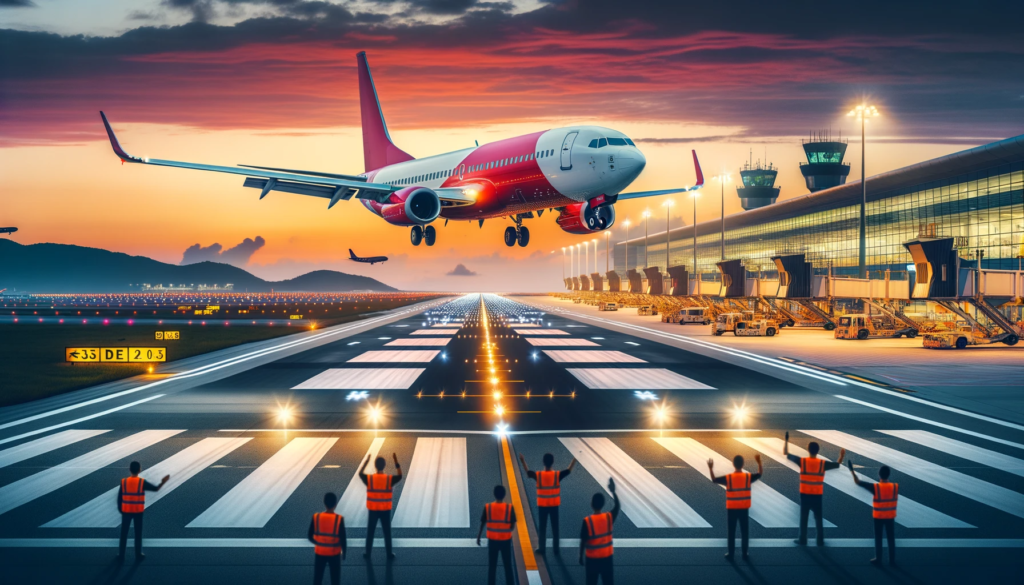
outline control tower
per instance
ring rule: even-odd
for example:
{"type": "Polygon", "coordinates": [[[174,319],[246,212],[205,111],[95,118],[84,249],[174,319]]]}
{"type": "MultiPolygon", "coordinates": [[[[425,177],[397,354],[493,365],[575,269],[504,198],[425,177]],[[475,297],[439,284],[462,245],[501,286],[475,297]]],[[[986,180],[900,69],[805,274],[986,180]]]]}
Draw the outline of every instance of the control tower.
{"type": "Polygon", "coordinates": [[[850,165],[843,160],[848,144],[840,139],[832,140],[831,131],[823,131],[816,134],[812,133],[802,145],[808,162],[800,165],[802,174],[805,178],[806,185],[811,193],[844,184],[850,172],[850,165]]]}
{"type": "Polygon", "coordinates": [[[744,210],[749,210],[769,205],[775,202],[779,195],[780,188],[774,186],[779,171],[770,163],[762,164],[759,159],[755,164],[751,159],[740,171],[743,187],[737,187],[737,192],[744,210]]]}

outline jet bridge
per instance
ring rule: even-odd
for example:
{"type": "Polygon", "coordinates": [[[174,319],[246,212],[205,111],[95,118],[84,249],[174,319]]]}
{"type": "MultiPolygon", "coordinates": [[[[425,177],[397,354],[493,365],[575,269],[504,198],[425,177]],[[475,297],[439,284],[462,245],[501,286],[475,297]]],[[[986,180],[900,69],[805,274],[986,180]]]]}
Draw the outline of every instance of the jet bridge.
{"type": "Polygon", "coordinates": [[[627,272],[627,277],[629,286],[629,290],[628,292],[641,294],[645,292],[647,287],[646,276],[642,274],[635,269],[629,269],[627,272]]]}
{"type": "Polygon", "coordinates": [[[680,265],[668,267],[668,271],[671,284],[666,293],[673,296],[687,296],[688,290],[689,275],[685,266],[680,265]]]}
{"type": "Polygon", "coordinates": [[[607,290],[610,292],[624,292],[622,289],[622,279],[619,273],[615,270],[606,272],[608,286],[607,290]]]}
{"type": "Polygon", "coordinates": [[[586,275],[580,275],[579,277],[581,288],[578,290],[587,291],[591,290],[591,285],[589,277],[586,275]]]}
{"type": "Polygon", "coordinates": [[[729,260],[716,263],[721,276],[720,290],[718,296],[725,298],[738,298],[747,297],[746,290],[746,270],[743,266],[740,260],[729,260]]]}
{"type": "Polygon", "coordinates": [[[607,290],[605,286],[605,282],[601,274],[597,272],[589,274],[593,285],[593,291],[603,291],[607,290]]]}
{"type": "Polygon", "coordinates": [[[647,282],[647,294],[658,295],[665,294],[666,288],[664,285],[667,279],[658,267],[649,267],[643,269],[644,274],[647,282]]]}

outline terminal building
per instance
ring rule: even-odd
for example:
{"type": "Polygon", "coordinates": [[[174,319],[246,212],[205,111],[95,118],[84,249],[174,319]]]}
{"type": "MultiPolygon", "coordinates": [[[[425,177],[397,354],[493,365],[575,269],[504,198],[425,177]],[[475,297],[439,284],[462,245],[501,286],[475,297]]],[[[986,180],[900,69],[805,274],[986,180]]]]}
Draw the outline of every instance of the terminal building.
{"type": "MultiPolygon", "coordinates": [[[[904,243],[921,237],[954,238],[958,255],[969,265],[980,256],[982,269],[1019,270],[1024,254],[1024,134],[867,178],[867,206],[866,263],[869,276],[888,272],[892,279],[906,280],[914,262],[904,243]]],[[[803,254],[816,275],[831,270],[833,275],[856,277],[859,271],[859,220],[862,182],[845,182],[850,167],[842,161],[847,145],[827,138],[803,144],[809,162],[800,166],[811,193],[769,204],[759,197],[756,205],[724,218],[724,260],[740,260],[748,275],[769,275],[777,269],[772,257],[803,254]]],[[[668,267],[685,267],[689,279],[693,279],[693,236],[696,228],[696,272],[701,280],[718,279],[723,221],[716,219],[650,236],[640,237],[617,243],[613,252],[615,271],[625,282],[627,270],[642,271],[645,261],[651,271],[672,272],[668,267]],[[666,263],[666,239],[669,247],[666,263]]]]}

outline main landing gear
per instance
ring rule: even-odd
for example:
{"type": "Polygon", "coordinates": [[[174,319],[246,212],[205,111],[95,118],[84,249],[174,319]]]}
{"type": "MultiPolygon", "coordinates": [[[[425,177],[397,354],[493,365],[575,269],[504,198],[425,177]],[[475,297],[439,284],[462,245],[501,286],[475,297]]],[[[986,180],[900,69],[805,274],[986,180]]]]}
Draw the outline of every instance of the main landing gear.
{"type": "Polygon", "coordinates": [[[431,224],[424,227],[416,225],[412,227],[410,234],[410,241],[414,246],[418,246],[422,241],[428,246],[433,246],[436,241],[436,230],[431,224]]]}
{"type": "Polygon", "coordinates": [[[506,246],[513,247],[517,242],[520,247],[526,247],[529,242],[530,236],[528,228],[522,225],[522,217],[516,216],[512,218],[516,225],[507,227],[504,233],[504,239],[506,246]]]}

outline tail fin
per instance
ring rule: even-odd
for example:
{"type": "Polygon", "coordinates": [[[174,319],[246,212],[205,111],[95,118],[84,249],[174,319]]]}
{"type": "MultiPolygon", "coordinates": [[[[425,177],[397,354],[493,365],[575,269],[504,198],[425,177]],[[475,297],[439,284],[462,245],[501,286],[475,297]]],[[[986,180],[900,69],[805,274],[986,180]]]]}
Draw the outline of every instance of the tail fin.
{"type": "Polygon", "coordinates": [[[352,259],[356,259],[357,257],[354,253],[352,249],[349,249],[350,257],[352,259]]]}
{"type": "Polygon", "coordinates": [[[414,159],[415,158],[395,146],[389,135],[369,68],[365,52],[358,52],[357,57],[362,133],[363,137],[365,170],[369,171],[381,168],[385,166],[414,159]]]}
{"type": "Polygon", "coordinates": [[[703,186],[704,182],[704,177],[699,162],[697,155],[695,150],[692,150],[693,159],[694,159],[696,178],[696,183],[693,188],[698,188],[703,186]]]}

